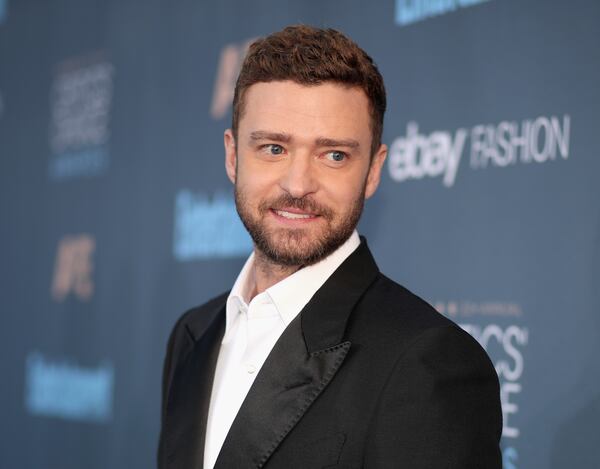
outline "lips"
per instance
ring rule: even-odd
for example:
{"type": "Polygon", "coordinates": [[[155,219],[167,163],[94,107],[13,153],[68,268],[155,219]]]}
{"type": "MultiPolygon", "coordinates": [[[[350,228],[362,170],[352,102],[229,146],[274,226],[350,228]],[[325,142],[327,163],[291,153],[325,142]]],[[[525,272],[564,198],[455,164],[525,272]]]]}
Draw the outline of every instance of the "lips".
{"type": "Polygon", "coordinates": [[[308,197],[300,198],[291,198],[288,194],[284,194],[279,197],[269,200],[265,200],[258,205],[259,212],[263,214],[269,213],[280,222],[287,223],[291,226],[295,226],[298,224],[307,223],[319,220],[332,220],[334,216],[333,211],[326,206],[318,203],[308,197]]]}
{"type": "Polygon", "coordinates": [[[285,210],[281,210],[273,209],[274,212],[278,215],[287,219],[306,219],[315,218],[316,216],[317,215],[306,213],[301,213],[293,212],[285,210]]]}

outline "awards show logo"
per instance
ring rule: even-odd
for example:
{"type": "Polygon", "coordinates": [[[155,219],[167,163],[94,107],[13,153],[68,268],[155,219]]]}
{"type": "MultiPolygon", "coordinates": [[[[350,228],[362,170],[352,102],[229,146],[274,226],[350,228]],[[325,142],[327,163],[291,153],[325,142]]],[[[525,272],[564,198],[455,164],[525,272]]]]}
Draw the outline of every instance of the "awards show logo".
{"type": "Polygon", "coordinates": [[[476,339],[487,352],[493,363],[500,382],[500,394],[503,418],[502,439],[503,465],[504,469],[513,469],[517,467],[518,453],[517,447],[521,433],[519,426],[519,404],[521,393],[523,389],[521,382],[525,368],[525,351],[529,342],[529,329],[520,324],[523,313],[522,308],[518,303],[490,301],[483,302],[463,301],[435,302],[435,307],[440,313],[445,314],[455,321],[466,331],[476,339]]]}
{"type": "Polygon", "coordinates": [[[199,259],[241,257],[249,254],[253,246],[250,238],[238,216],[232,196],[219,193],[210,198],[203,194],[195,194],[188,190],[182,190],[176,195],[174,228],[173,251],[174,257],[179,261],[186,261],[199,259]]]}
{"type": "Polygon", "coordinates": [[[37,352],[31,352],[26,360],[25,379],[25,407],[30,414],[37,416],[56,417],[71,420],[94,422],[104,422],[110,419],[112,415],[114,383],[114,367],[110,363],[105,363],[93,368],[86,368],[63,361],[50,361],[37,352]]]}
{"type": "Polygon", "coordinates": [[[71,292],[81,300],[86,301],[92,297],[94,289],[92,277],[93,269],[93,256],[95,248],[95,240],[90,235],[84,234],[72,236],[66,236],[59,242],[57,252],[52,286],[51,290],[53,298],[57,301],[63,301],[71,292]]]}
{"type": "Polygon", "coordinates": [[[249,45],[256,39],[252,38],[245,41],[239,44],[230,44],[224,47],[221,52],[217,73],[214,86],[213,97],[210,112],[212,118],[216,120],[222,119],[228,112],[232,104],[236,80],[249,45]]]}
{"type": "Polygon", "coordinates": [[[49,142],[51,153],[49,168],[49,176],[51,180],[62,181],[79,177],[100,175],[107,170],[109,163],[109,126],[113,89],[114,67],[98,53],[89,57],[69,59],[58,65],[51,88],[50,101],[51,113],[49,129],[49,142]]]}
{"type": "Polygon", "coordinates": [[[424,20],[428,18],[452,12],[458,9],[469,7],[489,1],[490,0],[396,0],[396,9],[395,20],[398,25],[403,26],[424,20]]]}
{"type": "Polygon", "coordinates": [[[460,128],[453,132],[447,131],[435,131],[428,134],[421,133],[417,122],[408,122],[406,135],[395,139],[390,146],[388,162],[388,170],[393,181],[400,182],[416,179],[441,177],[443,185],[449,188],[454,185],[462,161],[468,158],[470,169],[477,170],[492,168],[503,168],[519,164],[544,163],[560,159],[567,160],[569,155],[571,121],[570,116],[565,114],[562,119],[557,116],[540,116],[534,119],[526,119],[519,123],[515,121],[503,121],[494,125],[477,125],[470,129],[460,128]]]}

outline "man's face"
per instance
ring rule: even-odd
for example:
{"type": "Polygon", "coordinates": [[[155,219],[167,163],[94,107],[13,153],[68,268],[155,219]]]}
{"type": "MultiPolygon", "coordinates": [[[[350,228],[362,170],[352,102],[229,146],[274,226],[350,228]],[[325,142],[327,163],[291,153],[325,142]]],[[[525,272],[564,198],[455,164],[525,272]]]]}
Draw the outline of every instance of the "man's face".
{"type": "Polygon", "coordinates": [[[239,122],[237,141],[237,152],[231,129],[225,132],[226,167],[228,176],[234,184],[237,209],[257,248],[271,261],[279,265],[298,266],[312,264],[330,254],[349,237],[359,220],[365,199],[374,194],[379,182],[381,169],[386,155],[386,148],[383,144],[371,160],[371,140],[370,117],[368,100],[362,89],[346,87],[332,82],[308,87],[287,80],[254,84],[246,90],[244,112],[239,122]]]}

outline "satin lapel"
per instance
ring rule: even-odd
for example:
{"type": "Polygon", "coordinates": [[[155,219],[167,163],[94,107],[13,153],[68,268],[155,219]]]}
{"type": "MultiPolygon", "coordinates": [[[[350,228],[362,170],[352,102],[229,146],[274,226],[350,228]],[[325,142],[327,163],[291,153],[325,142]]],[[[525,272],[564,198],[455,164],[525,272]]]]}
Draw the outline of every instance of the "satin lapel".
{"type": "Polygon", "coordinates": [[[215,469],[247,468],[261,468],[283,440],[305,413],[309,407],[330,382],[342,364],[350,348],[350,341],[343,341],[346,324],[353,308],[376,278],[379,271],[363,237],[361,244],[340,266],[317,292],[297,317],[291,322],[277,342],[263,365],[237,415],[222,447],[215,465],[215,469]]]}
{"type": "Polygon", "coordinates": [[[303,336],[299,315],[288,326],[275,346],[261,369],[232,425],[217,459],[214,469],[249,468],[261,468],[275,449],[330,381],[343,361],[350,347],[350,342],[345,342],[317,352],[308,353],[303,336]]]}
{"type": "Polygon", "coordinates": [[[204,445],[208,412],[216,363],[225,326],[224,307],[220,312],[195,344],[195,346],[175,373],[167,406],[166,424],[168,467],[175,469],[200,469],[203,465],[204,445]]]}
{"type": "Polygon", "coordinates": [[[379,271],[364,238],[361,237],[361,244],[340,266],[317,292],[301,312],[301,319],[302,329],[309,352],[321,350],[342,341],[345,333],[347,322],[351,312],[369,287],[377,278],[379,271]]]}

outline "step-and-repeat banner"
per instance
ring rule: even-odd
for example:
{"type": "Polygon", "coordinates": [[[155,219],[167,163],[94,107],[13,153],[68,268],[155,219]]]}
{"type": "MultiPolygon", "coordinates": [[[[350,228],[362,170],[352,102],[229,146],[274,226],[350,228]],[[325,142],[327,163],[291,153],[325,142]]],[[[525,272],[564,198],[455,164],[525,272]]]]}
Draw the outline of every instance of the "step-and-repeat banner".
{"type": "Polygon", "coordinates": [[[222,132],[230,124],[233,83],[248,45],[254,39],[295,22],[342,29],[372,55],[384,77],[389,95],[384,138],[390,149],[379,192],[369,202],[359,230],[366,235],[383,272],[419,294],[477,338],[491,356],[500,379],[504,422],[502,445],[504,468],[598,468],[600,459],[600,199],[598,140],[600,133],[600,4],[592,0],[388,0],[373,2],[258,1],[62,0],[0,0],[0,340],[1,388],[0,468],[146,469],[153,467],[159,427],[160,376],[167,335],[179,314],[230,287],[252,246],[235,212],[231,186],[224,173],[222,132]]]}

